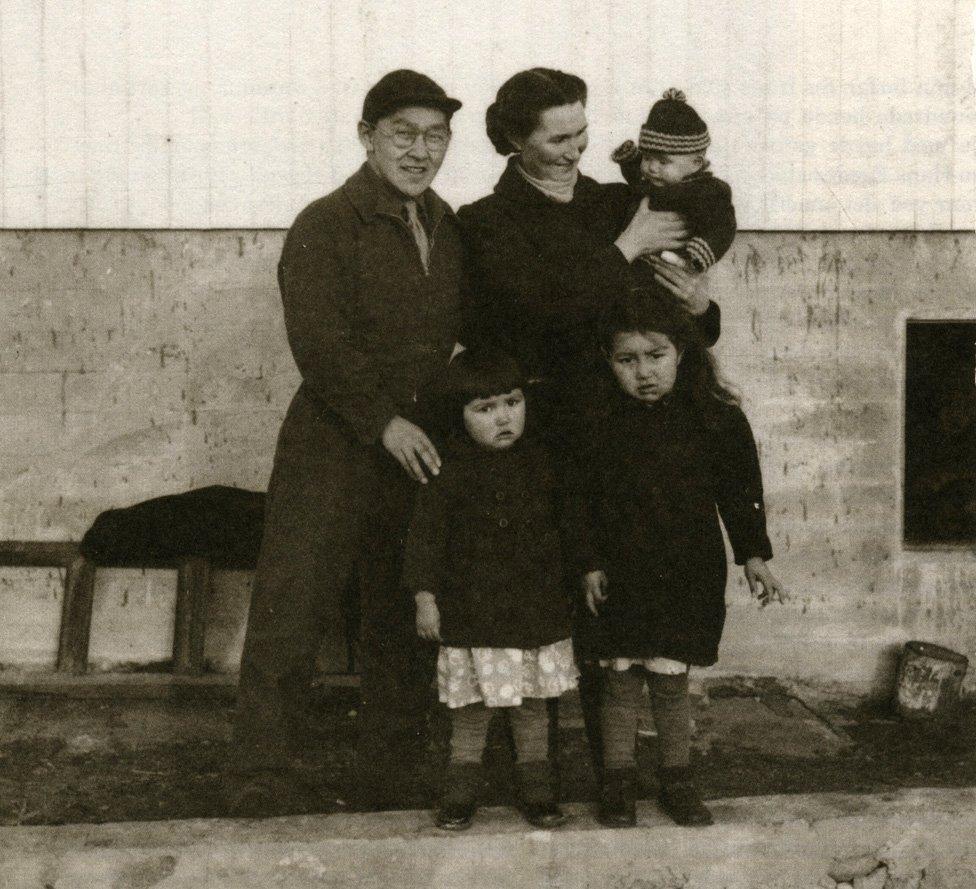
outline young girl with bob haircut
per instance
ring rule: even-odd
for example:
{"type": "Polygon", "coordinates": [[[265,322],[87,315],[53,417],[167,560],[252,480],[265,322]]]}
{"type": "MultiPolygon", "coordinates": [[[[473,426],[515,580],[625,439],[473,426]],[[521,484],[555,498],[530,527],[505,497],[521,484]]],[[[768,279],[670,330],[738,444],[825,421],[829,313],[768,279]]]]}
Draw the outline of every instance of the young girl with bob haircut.
{"type": "Polygon", "coordinates": [[[553,477],[545,449],[526,433],[526,378],[515,360],[491,349],[473,349],[458,354],[445,373],[440,394],[450,432],[441,472],[419,495],[406,546],[404,582],[415,593],[417,631],[422,638],[440,643],[437,667],[439,698],[451,711],[452,733],[444,791],[436,822],[442,829],[459,830],[471,825],[481,781],[480,765],[492,713],[501,707],[507,715],[515,742],[522,811],[536,827],[552,828],[566,820],[556,800],[554,774],[549,762],[547,698],[555,698],[576,685],[577,674],[570,637],[569,604],[565,590],[560,537],[553,511],[553,477]]]}
{"type": "Polygon", "coordinates": [[[586,657],[600,662],[604,676],[601,716],[604,764],[599,819],[608,826],[629,826],[636,823],[635,740],[645,681],[658,736],[659,802],[678,824],[705,825],[713,819],[698,795],[690,774],[689,667],[715,664],[725,616],[726,553],[718,516],[728,532],[737,564],[744,566],[747,583],[762,605],[782,599],[783,589],[765,563],[773,555],[766,530],[761,473],[752,432],[735,396],[721,383],[695,324],[670,296],[652,287],[634,290],[629,299],[611,307],[602,320],[601,338],[606,360],[616,385],[608,402],[594,409],[578,439],[566,507],[567,547],[583,585],[587,620],[575,638],[586,657]]]}

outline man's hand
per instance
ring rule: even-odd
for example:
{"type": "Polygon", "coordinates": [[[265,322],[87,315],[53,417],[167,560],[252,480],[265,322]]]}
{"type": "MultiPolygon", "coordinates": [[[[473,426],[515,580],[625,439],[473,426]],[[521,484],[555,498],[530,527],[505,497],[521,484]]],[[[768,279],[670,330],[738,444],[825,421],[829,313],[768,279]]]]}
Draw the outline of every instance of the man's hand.
{"type": "Polygon", "coordinates": [[[788,597],[783,585],[773,574],[762,558],[752,557],[745,562],[744,571],[752,596],[758,599],[761,609],[773,602],[783,603],[788,597]],[[758,585],[762,585],[762,592],[758,590],[758,585]]]}
{"type": "Polygon", "coordinates": [[[606,574],[601,569],[587,573],[583,578],[583,586],[587,607],[594,616],[598,616],[598,608],[608,600],[608,580],[606,574]]]}
{"type": "Polygon", "coordinates": [[[641,259],[647,262],[654,268],[655,280],[676,297],[679,303],[692,315],[699,316],[705,313],[709,305],[707,278],[704,274],[696,273],[667,262],[657,255],[642,255],[641,259]]]}
{"type": "Polygon", "coordinates": [[[429,641],[440,641],[440,616],[433,593],[424,591],[416,594],[415,598],[416,606],[416,624],[417,632],[420,638],[429,641]]]}
{"type": "Polygon", "coordinates": [[[439,474],[441,461],[436,449],[422,429],[401,416],[394,416],[389,422],[383,432],[381,441],[384,447],[413,479],[423,484],[427,484],[428,478],[425,470],[432,475],[439,474]]]}

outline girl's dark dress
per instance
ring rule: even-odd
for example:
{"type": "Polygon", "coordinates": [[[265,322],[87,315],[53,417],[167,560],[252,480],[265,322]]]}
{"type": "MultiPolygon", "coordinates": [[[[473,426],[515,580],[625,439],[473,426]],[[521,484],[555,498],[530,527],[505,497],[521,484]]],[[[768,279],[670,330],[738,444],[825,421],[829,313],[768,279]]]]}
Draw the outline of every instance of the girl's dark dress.
{"type": "Polygon", "coordinates": [[[566,514],[568,552],[580,574],[600,569],[607,573],[609,600],[600,607],[599,618],[585,617],[575,639],[585,655],[595,658],[661,656],[701,666],[715,664],[725,616],[726,553],[718,515],[727,529],[737,565],[756,555],[767,560],[772,554],[766,531],[761,473],[750,425],[740,408],[711,399],[703,411],[687,395],[675,393],[649,406],[617,390],[599,417],[590,419],[580,436],[566,514]]]}

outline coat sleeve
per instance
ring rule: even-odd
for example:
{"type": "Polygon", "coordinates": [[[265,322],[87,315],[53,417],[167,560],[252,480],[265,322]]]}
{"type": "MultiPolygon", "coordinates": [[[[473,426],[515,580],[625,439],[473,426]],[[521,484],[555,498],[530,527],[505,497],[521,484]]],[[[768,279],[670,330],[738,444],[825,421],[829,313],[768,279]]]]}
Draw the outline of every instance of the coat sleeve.
{"type": "MultiPolygon", "coordinates": [[[[496,207],[488,211],[469,209],[461,214],[474,281],[483,282],[488,293],[480,294],[472,304],[476,308],[480,301],[501,299],[515,310],[526,325],[535,331],[563,331],[578,327],[582,320],[596,317],[609,301],[626,292],[629,270],[625,257],[613,243],[583,253],[560,267],[541,255],[529,232],[521,230],[518,222],[496,207]]],[[[468,320],[469,328],[478,321],[468,320]]]]}
{"type": "Polygon", "coordinates": [[[694,234],[687,244],[685,250],[693,265],[699,271],[705,270],[720,260],[732,245],[737,229],[737,225],[734,207],[732,203],[730,187],[722,180],[710,179],[698,195],[692,209],[694,234]]]}
{"type": "Polygon", "coordinates": [[[704,313],[696,318],[695,320],[703,339],[704,345],[709,348],[715,344],[719,338],[721,331],[721,311],[718,304],[710,300],[708,307],[704,313]]]}
{"type": "Polygon", "coordinates": [[[641,154],[636,144],[631,140],[626,140],[611,153],[611,160],[619,166],[623,177],[627,184],[634,190],[639,193],[643,192],[641,170],[641,154]]]}
{"type": "Polygon", "coordinates": [[[751,428],[744,414],[738,407],[728,406],[722,413],[715,440],[720,451],[715,462],[717,479],[716,500],[719,512],[730,539],[736,564],[743,565],[751,557],[759,557],[767,560],[772,557],[772,549],[767,533],[762,479],[757,450],[751,428]]]}
{"type": "Polygon", "coordinates": [[[450,517],[450,498],[447,490],[449,483],[443,472],[426,486],[420,486],[406,541],[402,574],[403,585],[413,593],[424,591],[434,593],[437,597],[443,592],[447,560],[448,521],[450,517]]]}
{"type": "Polygon", "coordinates": [[[606,560],[599,543],[600,537],[595,515],[596,501],[599,491],[599,482],[595,468],[599,462],[596,458],[595,448],[582,442],[589,442],[590,438],[583,429],[577,429],[574,439],[577,444],[569,448],[565,456],[560,515],[560,527],[565,563],[571,577],[578,578],[592,571],[606,569],[606,560]]]}
{"type": "Polygon", "coordinates": [[[348,423],[362,443],[371,444],[379,439],[388,422],[399,412],[398,406],[386,390],[374,357],[355,343],[350,320],[353,305],[363,296],[357,292],[347,257],[342,255],[340,244],[352,242],[351,236],[339,234],[338,226],[320,214],[307,209],[297,219],[288,235],[279,268],[279,283],[282,295],[286,330],[293,356],[305,383],[314,399],[326,405],[348,423]]]}

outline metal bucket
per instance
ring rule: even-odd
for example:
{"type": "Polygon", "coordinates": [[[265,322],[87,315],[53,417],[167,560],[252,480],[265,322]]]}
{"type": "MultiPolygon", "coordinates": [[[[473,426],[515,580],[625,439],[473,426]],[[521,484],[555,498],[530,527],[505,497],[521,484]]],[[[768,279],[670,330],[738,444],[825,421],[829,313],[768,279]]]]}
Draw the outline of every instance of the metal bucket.
{"type": "Polygon", "coordinates": [[[968,658],[945,647],[921,641],[906,642],[898,666],[896,695],[898,712],[903,718],[915,720],[924,719],[942,720],[952,716],[959,701],[962,682],[968,667],[968,658]]]}

